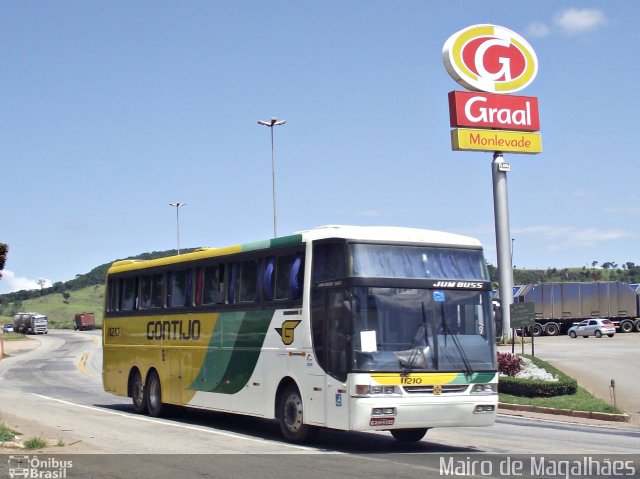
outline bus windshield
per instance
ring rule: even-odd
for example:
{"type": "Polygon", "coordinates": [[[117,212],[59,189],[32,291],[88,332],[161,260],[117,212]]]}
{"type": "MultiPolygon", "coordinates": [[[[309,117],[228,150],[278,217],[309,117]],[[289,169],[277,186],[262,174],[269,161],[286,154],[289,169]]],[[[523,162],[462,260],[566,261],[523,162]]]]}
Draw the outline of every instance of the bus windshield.
{"type": "Polygon", "coordinates": [[[490,291],[414,289],[406,288],[352,287],[352,316],[354,320],[353,351],[354,367],[355,371],[400,371],[404,372],[419,371],[461,371],[469,373],[496,370],[495,340],[493,335],[490,291]]]}
{"type": "Polygon", "coordinates": [[[382,245],[376,244],[351,244],[353,263],[353,276],[368,277],[427,279],[464,279],[470,281],[488,281],[489,278],[481,250],[454,248],[444,248],[417,246],[382,245]]]}

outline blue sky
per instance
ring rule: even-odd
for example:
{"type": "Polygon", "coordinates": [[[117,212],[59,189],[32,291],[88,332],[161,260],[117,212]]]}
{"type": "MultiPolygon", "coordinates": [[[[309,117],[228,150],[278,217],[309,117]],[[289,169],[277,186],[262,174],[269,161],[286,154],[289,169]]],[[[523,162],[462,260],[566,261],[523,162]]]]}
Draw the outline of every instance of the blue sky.
{"type": "Polygon", "coordinates": [[[533,268],[580,266],[606,261],[639,263],[640,201],[637,143],[640,3],[631,0],[611,2],[519,1],[254,1],[68,1],[1,1],[0,6],[0,186],[4,200],[0,239],[11,248],[0,292],[37,287],[36,280],[66,281],[103,263],[145,252],[176,247],[176,214],[169,202],[187,202],[180,210],[181,247],[221,246],[269,238],[273,233],[271,193],[271,148],[269,130],[256,122],[274,116],[287,121],[275,130],[278,230],[281,235],[325,224],[392,225],[435,229],[475,236],[484,243],[488,260],[496,264],[490,153],[452,152],[450,146],[447,93],[460,87],[448,76],[441,59],[442,45],[451,34],[470,25],[489,22],[512,29],[526,38],[538,55],[539,71],[534,83],[518,94],[539,97],[543,154],[504,156],[513,165],[508,177],[510,220],[515,266],[533,268]]]}

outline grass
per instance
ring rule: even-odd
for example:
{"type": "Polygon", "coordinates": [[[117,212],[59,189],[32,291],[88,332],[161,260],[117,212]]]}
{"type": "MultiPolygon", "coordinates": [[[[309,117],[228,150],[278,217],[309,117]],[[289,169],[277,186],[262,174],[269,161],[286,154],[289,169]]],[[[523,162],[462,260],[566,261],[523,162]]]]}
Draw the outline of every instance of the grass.
{"type": "Polygon", "coordinates": [[[499,393],[499,398],[500,402],[512,404],[537,406],[580,411],[602,412],[609,413],[622,413],[622,411],[610,404],[600,399],[595,397],[579,386],[577,392],[573,395],[569,395],[550,397],[540,397],[534,398],[522,397],[499,393]]]}
{"type": "Polygon", "coordinates": [[[47,447],[48,443],[45,439],[38,436],[31,438],[24,442],[25,449],[39,449],[47,447]]]}
{"type": "Polygon", "coordinates": [[[0,442],[5,442],[14,440],[17,434],[16,431],[14,431],[9,428],[2,422],[0,422],[0,442]]]}
{"type": "MultiPolygon", "coordinates": [[[[504,403],[545,407],[578,411],[583,411],[613,413],[619,414],[624,412],[601,399],[594,396],[583,388],[578,387],[575,394],[549,397],[524,397],[501,393],[499,395],[499,401],[504,403]]],[[[553,369],[552,366],[536,357],[536,362],[549,370],[553,369]]]]}
{"type": "Polygon", "coordinates": [[[15,341],[24,340],[26,339],[26,335],[19,333],[6,333],[1,336],[4,341],[15,341]]]}
{"type": "MultiPolygon", "coordinates": [[[[61,293],[54,293],[36,298],[23,301],[21,311],[31,311],[46,315],[49,319],[49,327],[53,329],[73,329],[73,323],[76,313],[87,312],[93,312],[95,317],[97,327],[101,327],[102,321],[102,313],[104,301],[104,285],[94,285],[75,291],[69,292],[70,296],[66,300],[61,293]]],[[[14,319],[10,316],[0,316],[0,324],[11,323],[14,319]]]]}

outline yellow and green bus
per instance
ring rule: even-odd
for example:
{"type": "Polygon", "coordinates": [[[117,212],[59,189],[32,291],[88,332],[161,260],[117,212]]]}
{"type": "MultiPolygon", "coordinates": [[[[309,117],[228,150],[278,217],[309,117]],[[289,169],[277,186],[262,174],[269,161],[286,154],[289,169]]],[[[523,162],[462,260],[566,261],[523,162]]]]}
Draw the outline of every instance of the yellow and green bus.
{"type": "Polygon", "coordinates": [[[470,237],[421,229],[386,227],[326,226],[275,239],[221,248],[203,248],[187,254],[145,261],[126,260],[113,263],[108,272],[103,329],[103,379],[105,391],[132,398],[134,411],[159,417],[169,404],[277,419],[285,439],[296,442],[309,441],[320,427],[358,431],[388,430],[400,442],[418,441],[433,427],[492,425],[495,421],[498,383],[490,282],[480,242],[470,237]]]}

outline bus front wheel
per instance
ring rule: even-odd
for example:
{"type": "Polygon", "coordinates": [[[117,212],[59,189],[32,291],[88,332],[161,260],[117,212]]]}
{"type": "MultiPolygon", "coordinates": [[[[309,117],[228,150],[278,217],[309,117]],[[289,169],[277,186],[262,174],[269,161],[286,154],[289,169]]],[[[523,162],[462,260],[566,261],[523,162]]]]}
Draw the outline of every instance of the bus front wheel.
{"type": "Polygon", "coordinates": [[[156,372],[152,371],[148,378],[146,386],[146,402],[149,415],[153,417],[160,417],[163,412],[164,406],[162,402],[161,385],[160,380],[156,372]]]}
{"type": "Polygon", "coordinates": [[[426,434],[428,429],[426,428],[417,428],[415,429],[400,429],[390,430],[392,435],[398,442],[405,443],[411,443],[420,441],[426,434]]]}
{"type": "Polygon", "coordinates": [[[317,432],[317,428],[304,424],[303,401],[300,393],[298,389],[295,385],[288,385],[280,396],[278,418],[281,431],[285,439],[292,442],[306,442],[312,440],[315,436],[317,432]]]}

